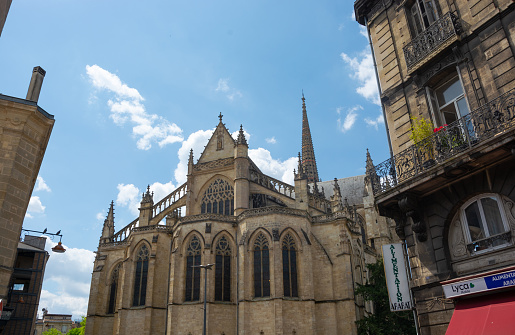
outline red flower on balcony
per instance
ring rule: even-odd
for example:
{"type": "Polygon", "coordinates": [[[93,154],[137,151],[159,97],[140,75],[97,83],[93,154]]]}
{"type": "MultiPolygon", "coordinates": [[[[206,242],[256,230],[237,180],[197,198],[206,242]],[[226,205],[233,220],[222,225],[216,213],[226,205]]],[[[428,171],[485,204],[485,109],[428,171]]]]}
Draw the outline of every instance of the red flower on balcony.
{"type": "Polygon", "coordinates": [[[445,127],[449,125],[445,124],[443,126],[436,128],[433,129],[433,132],[436,133],[441,130],[445,128],[445,127]]]}

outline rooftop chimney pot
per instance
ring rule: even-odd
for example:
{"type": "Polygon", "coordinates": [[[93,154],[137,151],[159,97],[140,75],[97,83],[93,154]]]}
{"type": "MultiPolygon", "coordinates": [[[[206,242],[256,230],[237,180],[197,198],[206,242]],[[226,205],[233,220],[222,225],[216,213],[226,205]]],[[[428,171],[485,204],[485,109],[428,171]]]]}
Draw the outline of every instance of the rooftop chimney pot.
{"type": "Polygon", "coordinates": [[[42,68],[39,66],[35,67],[34,67],[29,87],[27,95],[26,100],[32,101],[37,103],[41,89],[44,77],[45,77],[46,71],[42,68]]]}

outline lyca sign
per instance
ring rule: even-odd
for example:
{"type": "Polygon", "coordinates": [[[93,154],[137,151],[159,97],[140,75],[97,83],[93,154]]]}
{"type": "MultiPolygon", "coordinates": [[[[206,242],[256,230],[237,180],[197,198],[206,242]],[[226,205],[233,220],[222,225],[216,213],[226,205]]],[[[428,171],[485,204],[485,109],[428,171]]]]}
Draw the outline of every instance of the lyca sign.
{"type": "Polygon", "coordinates": [[[515,286],[515,270],[513,270],[497,274],[481,277],[471,279],[442,285],[446,298],[452,298],[464,295],[472,294],[501,288],[515,286]]]}
{"type": "Polygon", "coordinates": [[[383,245],[383,255],[385,272],[390,303],[390,307],[391,311],[399,311],[412,309],[412,305],[409,292],[409,284],[407,276],[402,244],[398,243],[394,244],[383,245]]]}

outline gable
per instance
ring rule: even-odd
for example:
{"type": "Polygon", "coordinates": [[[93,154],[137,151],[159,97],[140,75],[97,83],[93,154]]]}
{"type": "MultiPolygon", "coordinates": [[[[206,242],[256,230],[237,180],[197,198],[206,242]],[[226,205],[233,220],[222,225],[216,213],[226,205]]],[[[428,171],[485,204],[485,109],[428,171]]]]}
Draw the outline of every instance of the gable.
{"type": "Polygon", "coordinates": [[[197,163],[203,163],[220,159],[234,157],[234,148],[235,142],[231,135],[228,131],[224,124],[220,122],[213,133],[199,159],[197,163]]]}

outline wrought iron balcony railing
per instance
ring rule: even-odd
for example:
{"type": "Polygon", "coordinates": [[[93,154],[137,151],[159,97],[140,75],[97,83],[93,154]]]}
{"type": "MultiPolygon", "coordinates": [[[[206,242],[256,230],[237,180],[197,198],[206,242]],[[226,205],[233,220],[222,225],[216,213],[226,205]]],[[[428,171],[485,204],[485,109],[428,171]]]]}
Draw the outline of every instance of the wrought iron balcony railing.
{"type": "Polygon", "coordinates": [[[493,137],[515,128],[515,88],[504,94],[438,131],[421,141],[400,152],[392,158],[385,161],[375,166],[369,174],[373,189],[374,195],[380,194],[400,184],[417,176],[460,153],[478,145],[493,137]]]}
{"type": "Polygon", "coordinates": [[[455,40],[456,40],[461,32],[461,26],[457,17],[453,14],[449,12],[436,21],[425,30],[417,36],[403,48],[405,59],[407,64],[408,72],[413,71],[421,65],[421,61],[431,54],[447,46],[455,40]]]}

